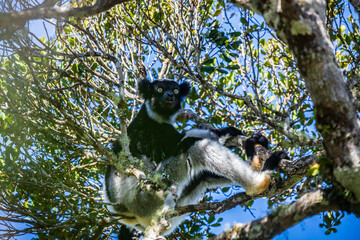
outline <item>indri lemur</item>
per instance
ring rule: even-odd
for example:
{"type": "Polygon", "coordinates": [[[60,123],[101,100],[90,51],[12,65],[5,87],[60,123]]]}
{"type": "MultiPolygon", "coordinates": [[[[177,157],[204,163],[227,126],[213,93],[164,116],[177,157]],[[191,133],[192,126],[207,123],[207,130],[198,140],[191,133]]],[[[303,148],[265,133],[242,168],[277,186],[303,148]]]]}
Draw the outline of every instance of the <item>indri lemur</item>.
{"type": "MultiPolygon", "coordinates": [[[[114,166],[108,166],[105,178],[105,201],[118,204],[109,206],[109,211],[117,213],[121,216],[120,221],[131,227],[143,230],[148,226],[157,210],[167,207],[181,206],[197,202],[202,193],[208,188],[234,184],[239,184],[245,188],[247,194],[259,194],[268,188],[270,181],[270,175],[281,159],[288,158],[286,153],[282,151],[277,151],[261,166],[251,166],[228,148],[222,144],[227,141],[220,141],[221,138],[233,137],[243,133],[232,127],[215,130],[204,130],[198,129],[190,130],[185,134],[181,134],[174,128],[172,124],[181,107],[181,102],[189,93],[191,88],[189,83],[185,82],[180,84],[170,80],[157,80],[152,82],[145,79],[138,82],[139,93],[145,101],[139,112],[130,124],[127,131],[130,141],[130,149],[132,156],[143,160],[146,166],[155,172],[167,175],[176,187],[177,201],[170,196],[164,200],[142,190],[136,177],[120,174],[114,166]]],[[[254,145],[260,144],[267,148],[269,143],[266,138],[260,134],[256,134],[245,142],[245,149],[248,159],[255,157],[254,145]]],[[[183,220],[183,216],[171,220],[171,228],[164,234],[169,233],[183,220]]],[[[122,146],[116,141],[113,148],[114,152],[119,153],[122,146]]]]}

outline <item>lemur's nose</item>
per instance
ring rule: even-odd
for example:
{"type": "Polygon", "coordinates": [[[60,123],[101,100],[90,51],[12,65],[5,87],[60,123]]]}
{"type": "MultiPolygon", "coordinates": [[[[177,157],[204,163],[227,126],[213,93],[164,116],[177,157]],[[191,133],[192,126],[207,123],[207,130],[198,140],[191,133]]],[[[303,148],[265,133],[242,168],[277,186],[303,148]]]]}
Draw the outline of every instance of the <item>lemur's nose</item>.
{"type": "Polygon", "coordinates": [[[167,91],[164,96],[165,96],[166,99],[171,99],[175,96],[174,95],[171,91],[167,91]]]}

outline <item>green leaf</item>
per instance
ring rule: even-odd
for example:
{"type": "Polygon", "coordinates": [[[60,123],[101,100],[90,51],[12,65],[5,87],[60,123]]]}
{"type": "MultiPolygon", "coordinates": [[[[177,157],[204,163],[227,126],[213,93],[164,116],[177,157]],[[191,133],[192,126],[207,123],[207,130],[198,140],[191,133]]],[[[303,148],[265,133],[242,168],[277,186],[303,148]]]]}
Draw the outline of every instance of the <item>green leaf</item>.
{"type": "Polygon", "coordinates": [[[68,41],[71,47],[74,47],[75,43],[75,39],[73,38],[69,38],[68,41]]]}
{"type": "Polygon", "coordinates": [[[200,69],[202,72],[206,72],[210,74],[214,73],[215,71],[215,67],[211,66],[201,66],[200,69]]]}
{"type": "Polygon", "coordinates": [[[219,29],[212,29],[207,36],[207,37],[211,39],[215,39],[221,35],[222,33],[217,30],[219,29]]]}
{"type": "Polygon", "coordinates": [[[323,219],[325,223],[329,226],[331,226],[331,214],[329,211],[328,215],[325,215],[323,219]]]}
{"type": "Polygon", "coordinates": [[[221,56],[225,61],[229,63],[233,61],[232,60],[229,55],[225,54],[227,53],[222,53],[221,56]]]}
{"type": "Polygon", "coordinates": [[[319,172],[320,165],[319,164],[315,164],[307,171],[307,175],[310,176],[316,176],[319,172]]]}
{"type": "Polygon", "coordinates": [[[210,65],[214,66],[216,62],[216,58],[214,57],[215,58],[210,58],[206,60],[201,64],[203,65],[210,65]]]}
{"type": "Polygon", "coordinates": [[[98,65],[98,63],[94,62],[91,66],[91,70],[93,71],[97,69],[98,65]]]}
{"type": "Polygon", "coordinates": [[[247,202],[246,205],[249,209],[252,205],[253,205],[254,201],[255,200],[251,200],[247,202]]]}
{"type": "Polygon", "coordinates": [[[230,49],[233,50],[237,50],[242,42],[243,41],[237,41],[229,43],[227,47],[226,48],[230,50],[230,49]]]}
{"type": "Polygon", "coordinates": [[[4,120],[5,120],[5,116],[4,112],[0,110],[0,117],[4,120]]]}
{"type": "Polygon", "coordinates": [[[73,64],[71,67],[72,70],[74,74],[78,73],[78,65],[77,64],[73,64]]]}
{"type": "Polygon", "coordinates": [[[231,32],[230,35],[232,38],[238,37],[242,35],[242,32],[231,32]]]}
{"type": "Polygon", "coordinates": [[[228,40],[229,39],[225,36],[221,37],[220,37],[215,40],[215,44],[216,43],[220,46],[226,45],[225,44],[228,40]]]}
{"type": "Polygon", "coordinates": [[[217,9],[212,16],[214,17],[219,16],[222,10],[221,9],[217,9]]]}
{"type": "Polygon", "coordinates": [[[232,64],[234,65],[229,65],[225,68],[227,68],[231,70],[235,70],[240,69],[240,66],[236,64],[232,64]]]}
{"type": "Polygon", "coordinates": [[[228,71],[222,68],[217,68],[216,70],[221,73],[226,74],[228,73],[228,71]]]}
{"type": "Polygon", "coordinates": [[[341,221],[339,220],[335,222],[334,225],[335,226],[337,226],[341,224],[341,221]]]}
{"type": "Polygon", "coordinates": [[[243,25],[248,26],[248,22],[243,16],[242,18],[241,16],[240,21],[243,25]]]}
{"type": "Polygon", "coordinates": [[[216,223],[209,226],[214,227],[218,227],[222,225],[220,223],[216,223]]]}
{"type": "Polygon", "coordinates": [[[210,223],[214,222],[215,218],[215,217],[213,214],[212,217],[211,215],[207,221],[209,223],[210,223]]]}

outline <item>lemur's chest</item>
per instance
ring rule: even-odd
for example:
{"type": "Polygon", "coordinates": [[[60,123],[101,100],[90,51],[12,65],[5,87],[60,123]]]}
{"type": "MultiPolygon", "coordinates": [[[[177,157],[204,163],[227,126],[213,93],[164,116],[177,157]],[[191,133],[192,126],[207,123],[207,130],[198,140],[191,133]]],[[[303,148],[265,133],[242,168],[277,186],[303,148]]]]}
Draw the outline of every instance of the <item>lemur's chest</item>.
{"type": "Polygon", "coordinates": [[[146,127],[140,128],[140,131],[133,132],[129,128],[130,145],[130,149],[133,155],[137,157],[145,156],[149,158],[157,163],[163,161],[172,155],[178,143],[181,139],[181,134],[179,134],[173,126],[169,124],[162,124],[150,122],[151,123],[146,123],[146,127]]]}

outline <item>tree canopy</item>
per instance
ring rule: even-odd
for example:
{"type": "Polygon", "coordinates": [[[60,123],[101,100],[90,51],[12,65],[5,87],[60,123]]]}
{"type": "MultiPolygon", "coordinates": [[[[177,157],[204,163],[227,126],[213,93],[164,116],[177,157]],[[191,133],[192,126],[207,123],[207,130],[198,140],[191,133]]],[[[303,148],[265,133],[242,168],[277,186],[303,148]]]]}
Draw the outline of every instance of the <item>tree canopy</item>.
{"type": "MultiPolygon", "coordinates": [[[[198,204],[179,208],[176,214],[191,213],[190,217],[168,239],[198,239],[204,237],[223,239],[230,235],[243,239],[271,238],[310,216],[324,213],[324,233],[335,233],[344,212],[360,215],[360,132],[359,128],[360,92],[360,46],[359,23],[360,1],[325,1],[217,0],[185,1],[143,0],[129,1],[123,0],[71,1],[51,0],[37,1],[15,0],[2,0],[0,7],[0,200],[0,237],[8,238],[29,234],[38,239],[115,239],[120,227],[113,215],[108,212],[102,198],[102,181],[106,164],[114,164],[131,174],[142,167],[136,162],[126,159],[119,163],[110,150],[112,142],[126,135],[126,127],[137,112],[142,101],[137,95],[136,80],[143,78],[155,79],[164,78],[191,82],[193,89],[185,104],[186,111],[181,114],[176,125],[180,132],[194,127],[209,128],[232,126],[241,129],[249,136],[255,132],[261,132],[270,138],[272,149],[285,149],[291,157],[291,161],[282,161],[270,189],[258,196],[251,197],[242,192],[230,196],[221,201],[212,201],[211,191],[198,204]],[[260,197],[267,197],[271,211],[268,216],[242,225],[237,225],[220,235],[214,236],[213,228],[220,226],[222,219],[216,215],[237,206],[249,207],[260,197]],[[34,19],[42,19],[46,32],[41,36],[33,32],[34,19]]],[[[232,192],[232,188],[222,188],[224,195],[232,192]]],[[[236,152],[243,156],[242,148],[237,148],[236,152]]]]}

